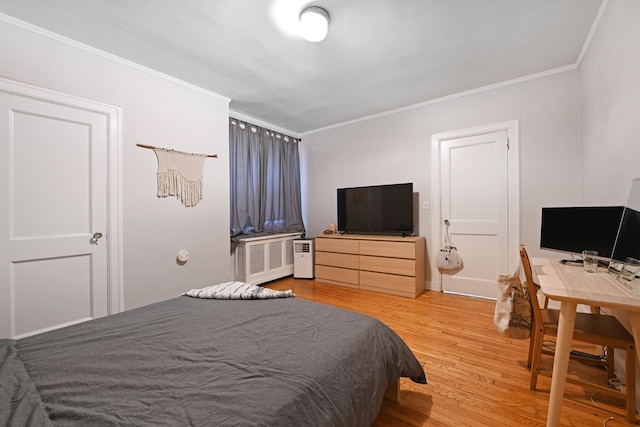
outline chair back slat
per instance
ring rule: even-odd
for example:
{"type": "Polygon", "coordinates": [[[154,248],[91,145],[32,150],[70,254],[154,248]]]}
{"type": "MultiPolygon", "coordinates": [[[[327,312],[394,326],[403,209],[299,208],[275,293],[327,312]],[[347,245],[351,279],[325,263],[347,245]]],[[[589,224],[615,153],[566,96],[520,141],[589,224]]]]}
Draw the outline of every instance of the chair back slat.
{"type": "Polygon", "coordinates": [[[542,323],[542,316],[541,309],[538,298],[538,294],[539,286],[534,283],[530,260],[525,247],[521,244],[520,249],[520,254],[522,265],[522,270],[524,271],[525,277],[524,283],[530,296],[534,321],[534,325],[538,325],[539,328],[542,323]]]}

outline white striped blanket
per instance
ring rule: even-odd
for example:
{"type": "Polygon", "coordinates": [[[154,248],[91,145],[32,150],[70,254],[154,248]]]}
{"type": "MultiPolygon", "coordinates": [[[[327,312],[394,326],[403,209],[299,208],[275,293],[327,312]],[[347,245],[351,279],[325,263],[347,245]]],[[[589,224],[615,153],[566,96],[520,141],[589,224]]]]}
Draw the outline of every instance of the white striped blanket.
{"type": "Polygon", "coordinates": [[[224,299],[228,300],[235,299],[246,300],[296,297],[292,290],[280,291],[262,287],[255,285],[236,281],[232,281],[197,289],[192,289],[180,295],[208,299],[224,299]]]}

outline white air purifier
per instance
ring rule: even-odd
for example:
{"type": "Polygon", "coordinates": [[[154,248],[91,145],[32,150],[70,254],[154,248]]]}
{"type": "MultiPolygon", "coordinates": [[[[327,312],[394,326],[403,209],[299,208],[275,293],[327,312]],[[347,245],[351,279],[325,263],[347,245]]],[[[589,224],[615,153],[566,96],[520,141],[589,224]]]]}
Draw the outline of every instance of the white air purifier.
{"type": "Polygon", "coordinates": [[[293,278],[310,279],[314,279],[314,240],[311,238],[303,238],[293,240],[294,248],[294,271],[293,278]]]}

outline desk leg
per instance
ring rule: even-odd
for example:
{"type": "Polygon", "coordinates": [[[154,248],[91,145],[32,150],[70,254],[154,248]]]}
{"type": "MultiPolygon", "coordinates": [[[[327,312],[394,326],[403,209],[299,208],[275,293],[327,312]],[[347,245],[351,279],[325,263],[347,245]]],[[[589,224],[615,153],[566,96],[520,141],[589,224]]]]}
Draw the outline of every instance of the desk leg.
{"type": "MultiPolygon", "coordinates": [[[[634,338],[634,344],[636,352],[636,365],[640,359],[640,312],[636,311],[628,311],[631,330],[631,332],[634,338]]],[[[636,389],[634,384],[630,386],[634,389],[629,389],[630,385],[627,383],[627,391],[634,393],[632,397],[635,397],[636,389]]],[[[636,412],[634,409],[633,413],[635,417],[636,412]]]]}
{"type": "Polygon", "coordinates": [[[577,304],[573,302],[562,301],[560,311],[558,333],[554,358],[550,396],[546,427],[557,427],[559,423],[565,384],[568,367],[572,339],[575,323],[577,304]]]}
{"type": "Polygon", "coordinates": [[[634,338],[637,358],[640,362],[640,345],[637,344],[640,343],[640,312],[634,311],[629,311],[629,319],[631,328],[631,332],[634,338]]]}

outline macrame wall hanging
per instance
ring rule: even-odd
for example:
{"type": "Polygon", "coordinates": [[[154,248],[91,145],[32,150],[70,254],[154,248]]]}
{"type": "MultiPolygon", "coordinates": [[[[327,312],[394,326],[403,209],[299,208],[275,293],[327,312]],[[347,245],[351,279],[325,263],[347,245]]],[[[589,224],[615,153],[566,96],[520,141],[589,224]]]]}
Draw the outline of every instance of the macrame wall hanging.
{"type": "Polygon", "coordinates": [[[202,200],[203,194],[203,174],[204,160],[208,157],[212,157],[217,158],[217,155],[209,155],[189,153],[141,144],[137,144],[138,147],[153,149],[156,154],[158,160],[157,181],[157,197],[175,196],[187,207],[192,207],[198,204],[202,200]]]}

